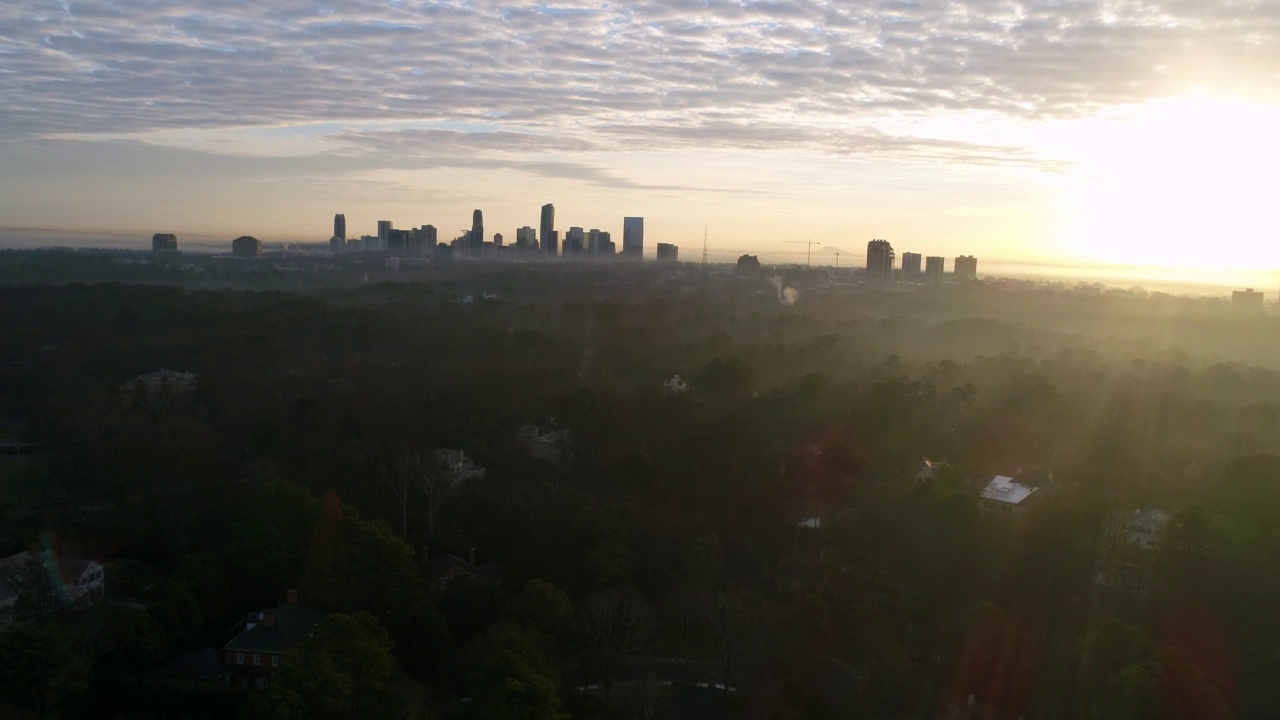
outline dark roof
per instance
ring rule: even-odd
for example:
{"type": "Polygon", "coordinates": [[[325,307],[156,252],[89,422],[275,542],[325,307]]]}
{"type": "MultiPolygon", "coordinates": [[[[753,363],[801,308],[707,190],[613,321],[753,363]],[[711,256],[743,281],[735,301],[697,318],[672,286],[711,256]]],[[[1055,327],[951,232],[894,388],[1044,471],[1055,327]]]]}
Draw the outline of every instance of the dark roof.
{"type": "Polygon", "coordinates": [[[430,560],[427,569],[428,575],[431,580],[438,580],[453,570],[473,576],[487,579],[500,580],[502,576],[503,566],[495,561],[476,566],[460,557],[453,555],[441,555],[430,560]]]}
{"type": "Polygon", "coordinates": [[[180,678],[204,680],[212,680],[221,677],[224,673],[221,665],[219,653],[211,647],[207,647],[201,650],[186,653],[175,658],[161,668],[160,673],[166,676],[180,678]]]}
{"type": "Polygon", "coordinates": [[[274,609],[275,617],[273,625],[269,628],[265,622],[259,622],[253,627],[242,632],[226,644],[223,649],[228,650],[270,653],[285,653],[301,644],[317,625],[329,615],[327,612],[290,604],[283,604],[274,609]]]}

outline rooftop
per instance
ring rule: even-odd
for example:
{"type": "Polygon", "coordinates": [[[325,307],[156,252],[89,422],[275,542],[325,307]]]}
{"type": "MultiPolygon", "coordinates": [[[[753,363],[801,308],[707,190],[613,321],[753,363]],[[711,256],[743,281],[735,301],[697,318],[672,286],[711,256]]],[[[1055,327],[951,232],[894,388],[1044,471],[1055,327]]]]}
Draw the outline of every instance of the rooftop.
{"type": "Polygon", "coordinates": [[[259,614],[259,620],[254,626],[241,632],[224,646],[223,650],[245,651],[271,653],[283,653],[293,649],[303,642],[317,625],[330,614],[326,612],[287,603],[259,614]],[[274,620],[269,627],[263,617],[267,612],[274,612],[274,620]]]}
{"type": "Polygon", "coordinates": [[[1030,487],[1021,484],[1010,477],[997,474],[980,493],[982,498],[1012,505],[1018,505],[1040,489],[1036,487],[1030,487]]]}

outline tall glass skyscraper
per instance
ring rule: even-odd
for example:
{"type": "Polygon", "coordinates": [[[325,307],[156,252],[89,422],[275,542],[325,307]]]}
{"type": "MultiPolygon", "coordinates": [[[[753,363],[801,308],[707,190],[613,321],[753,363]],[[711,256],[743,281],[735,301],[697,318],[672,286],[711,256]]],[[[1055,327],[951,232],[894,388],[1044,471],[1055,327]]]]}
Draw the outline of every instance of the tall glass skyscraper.
{"type": "Polygon", "coordinates": [[[623,245],[622,256],[631,257],[642,260],[644,247],[644,217],[624,217],[623,230],[623,245]]]}
{"type": "Polygon", "coordinates": [[[483,215],[482,210],[476,209],[473,213],[473,221],[469,244],[472,253],[478,256],[483,253],[484,240],[483,215]]]}
{"type": "Polygon", "coordinates": [[[548,203],[541,207],[540,231],[541,249],[543,253],[552,256],[558,255],[557,238],[554,231],[555,209],[553,204],[548,203]]]}

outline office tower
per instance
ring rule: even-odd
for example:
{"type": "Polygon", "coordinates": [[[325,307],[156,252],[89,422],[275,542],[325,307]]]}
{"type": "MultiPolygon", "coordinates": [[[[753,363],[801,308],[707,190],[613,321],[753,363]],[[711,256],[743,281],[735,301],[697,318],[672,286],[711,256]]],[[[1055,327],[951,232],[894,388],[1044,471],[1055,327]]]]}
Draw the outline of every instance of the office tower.
{"type": "Polygon", "coordinates": [[[977,266],[977,259],[973,256],[959,256],[955,258],[953,272],[957,281],[969,281],[976,280],[977,266]]]}
{"type": "Polygon", "coordinates": [[[153,251],[177,251],[177,240],[175,234],[155,233],[152,239],[152,247],[153,251]]]}
{"type": "Polygon", "coordinates": [[[343,244],[345,244],[346,238],[346,230],[345,215],[340,213],[334,215],[333,232],[332,237],[336,238],[343,244]]]}
{"type": "Polygon", "coordinates": [[[516,247],[523,251],[529,251],[537,248],[536,235],[534,229],[529,226],[524,226],[516,230],[516,247]]]}
{"type": "Polygon", "coordinates": [[[329,240],[329,248],[331,253],[338,254],[343,251],[344,241],[335,235],[329,240]]]}
{"type": "Polygon", "coordinates": [[[424,249],[424,254],[429,255],[431,254],[438,242],[438,238],[437,229],[432,225],[423,225],[421,229],[421,233],[424,249]]]}
{"type": "Polygon", "coordinates": [[[601,231],[599,237],[599,248],[596,254],[613,256],[612,255],[616,254],[616,247],[611,238],[611,233],[607,231],[601,231]]]}
{"type": "Polygon", "coordinates": [[[872,239],[867,246],[866,273],[868,277],[886,279],[891,279],[894,273],[895,257],[894,251],[891,245],[887,240],[879,239],[872,239]]]}
{"type": "Polygon", "coordinates": [[[388,232],[387,242],[384,248],[386,252],[396,256],[401,256],[405,254],[409,246],[410,230],[392,229],[388,232]]]}
{"type": "Polygon", "coordinates": [[[599,252],[601,231],[598,229],[592,229],[588,231],[587,240],[587,249],[589,254],[594,256],[599,252]]]}
{"type": "Polygon", "coordinates": [[[667,243],[659,243],[656,245],[657,261],[661,263],[674,263],[678,261],[678,246],[667,243]]]}
{"type": "Polygon", "coordinates": [[[495,233],[493,237],[493,243],[495,247],[504,247],[504,237],[502,233],[495,233]]]}
{"type": "Polygon", "coordinates": [[[377,239],[376,246],[371,248],[365,248],[377,251],[386,250],[389,239],[389,235],[392,228],[392,222],[388,220],[381,220],[377,222],[377,239]]]}
{"type": "Polygon", "coordinates": [[[940,284],[944,273],[945,258],[936,256],[931,256],[926,258],[926,276],[928,284],[940,284]]]}
{"type": "Polygon", "coordinates": [[[904,277],[910,275],[918,275],[921,271],[922,256],[918,253],[908,252],[904,252],[902,258],[901,272],[904,277]]]}
{"type": "Polygon", "coordinates": [[[261,241],[251,236],[241,236],[232,241],[232,257],[251,259],[261,256],[261,241]]]}
{"type": "Polygon", "coordinates": [[[638,259],[643,259],[644,241],[644,217],[624,217],[623,226],[623,256],[638,259]]]}
{"type": "Polygon", "coordinates": [[[471,250],[476,256],[480,256],[483,252],[484,241],[483,212],[479,209],[473,210],[473,219],[469,245],[471,250]]]}
{"type": "Polygon", "coordinates": [[[553,257],[558,255],[558,237],[554,231],[555,209],[553,204],[542,205],[539,232],[542,244],[542,252],[553,257]]]}
{"type": "Polygon", "coordinates": [[[568,256],[581,254],[585,248],[585,233],[583,228],[574,226],[566,232],[563,250],[563,255],[568,256]]]}

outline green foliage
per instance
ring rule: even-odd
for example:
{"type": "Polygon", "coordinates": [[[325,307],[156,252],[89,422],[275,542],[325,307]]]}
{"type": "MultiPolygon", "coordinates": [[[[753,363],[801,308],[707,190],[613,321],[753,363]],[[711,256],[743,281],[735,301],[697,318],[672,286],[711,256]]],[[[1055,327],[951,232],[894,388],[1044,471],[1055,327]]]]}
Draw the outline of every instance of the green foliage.
{"type": "Polygon", "coordinates": [[[533,645],[517,635],[505,635],[496,648],[483,659],[469,682],[469,702],[459,704],[459,716],[464,718],[526,720],[561,720],[570,717],[560,712],[559,681],[556,673],[549,667],[533,645]]]}
{"type": "Polygon", "coordinates": [[[501,588],[483,581],[466,578],[452,580],[441,596],[439,605],[452,639],[459,644],[466,644],[495,623],[501,616],[506,605],[506,598],[501,588]]]}
{"type": "Polygon", "coordinates": [[[89,688],[90,660],[70,635],[53,621],[13,624],[0,635],[0,690],[7,701],[21,707],[37,708],[42,717],[46,708],[58,702],[74,699],[89,688]]]}

